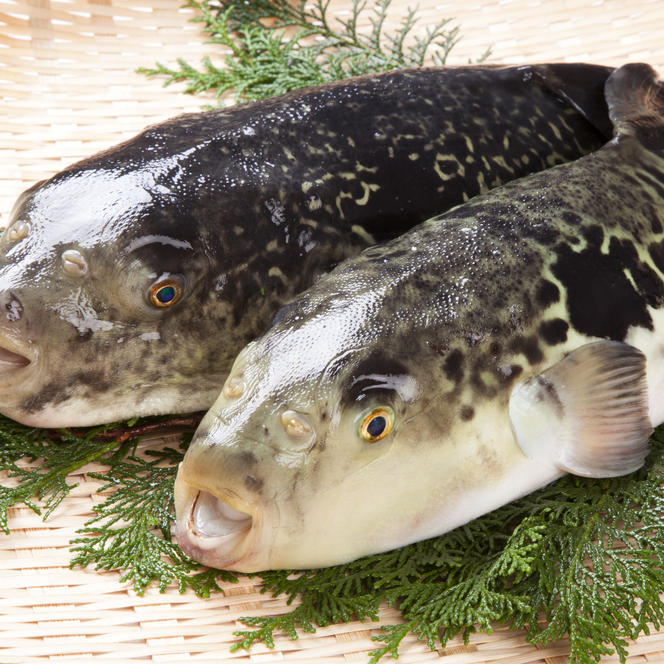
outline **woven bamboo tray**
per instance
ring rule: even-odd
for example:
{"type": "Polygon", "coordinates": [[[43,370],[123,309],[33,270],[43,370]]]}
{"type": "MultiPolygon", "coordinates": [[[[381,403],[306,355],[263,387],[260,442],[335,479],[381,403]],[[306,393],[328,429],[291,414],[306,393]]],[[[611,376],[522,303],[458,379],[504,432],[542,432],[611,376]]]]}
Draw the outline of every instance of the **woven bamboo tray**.
{"type": "MultiPolygon", "coordinates": [[[[80,484],[46,523],[25,507],[10,512],[11,537],[0,535],[0,663],[78,662],[98,658],[104,662],[316,662],[320,663],[365,662],[380,624],[357,622],[320,629],[315,635],[302,635],[297,642],[280,636],[273,651],[259,645],[250,652],[229,653],[239,616],[276,613],[285,610],[285,602],[260,594],[258,581],[245,579],[227,586],[224,593],[203,601],[190,593],[148,591],[140,598],[115,574],[68,568],[70,539],[91,514],[99,485],[86,474],[96,469],[89,465],[70,480],[80,484]]],[[[148,124],[185,111],[198,110],[202,102],[134,73],[135,67],[160,61],[171,65],[179,55],[195,63],[211,48],[202,44],[198,26],[188,23],[191,12],[181,9],[178,0],[96,0],[0,0],[0,224],[6,220],[15,198],[23,189],[75,160],[126,139],[148,124]]],[[[463,40],[453,51],[450,64],[464,64],[492,45],[491,63],[511,63],[582,60],[614,65],[630,61],[647,61],[664,73],[664,2],[656,0],[502,0],[498,3],[478,0],[420,1],[420,13],[425,23],[452,16],[461,27],[463,40]]],[[[497,628],[492,635],[476,634],[467,647],[458,639],[436,653],[409,637],[404,641],[400,663],[443,661],[447,664],[564,664],[568,647],[564,641],[540,650],[525,644],[523,633],[497,628]]],[[[628,662],[664,662],[664,630],[632,643],[628,662]]],[[[399,620],[397,612],[385,608],[381,613],[382,625],[399,620]]],[[[395,24],[410,0],[393,0],[395,24]]],[[[347,12],[348,2],[333,0],[334,11],[347,12]]]]}

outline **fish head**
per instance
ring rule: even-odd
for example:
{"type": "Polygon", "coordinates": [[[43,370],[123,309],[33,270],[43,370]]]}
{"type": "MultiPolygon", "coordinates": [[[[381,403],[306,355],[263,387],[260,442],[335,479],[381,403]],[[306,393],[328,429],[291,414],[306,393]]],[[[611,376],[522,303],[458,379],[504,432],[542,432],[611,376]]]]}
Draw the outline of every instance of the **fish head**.
{"type": "Polygon", "coordinates": [[[207,565],[246,572],[272,568],[297,568],[323,566],[344,562],[365,554],[394,547],[405,541],[431,496],[421,478],[433,452],[417,441],[432,436],[428,397],[429,377],[411,372],[407,358],[389,353],[391,329],[376,315],[375,294],[357,293],[351,297],[335,293],[325,300],[306,304],[308,293],[298,299],[299,307],[238,356],[217,402],[205,416],[178,471],[175,490],[178,541],[185,552],[207,565]]]}
{"type": "MultiPolygon", "coordinates": [[[[130,414],[185,412],[190,405],[186,385],[192,384],[191,392],[204,389],[192,373],[204,353],[212,353],[205,326],[196,324],[204,319],[211,289],[205,281],[211,269],[204,238],[196,237],[191,226],[173,223],[174,207],[168,199],[171,195],[153,174],[141,169],[106,169],[92,166],[72,168],[26,191],[17,201],[0,242],[0,412],[26,424],[38,426],[74,426],[121,419],[130,414]]],[[[209,395],[216,392],[210,379],[209,395]]]]}

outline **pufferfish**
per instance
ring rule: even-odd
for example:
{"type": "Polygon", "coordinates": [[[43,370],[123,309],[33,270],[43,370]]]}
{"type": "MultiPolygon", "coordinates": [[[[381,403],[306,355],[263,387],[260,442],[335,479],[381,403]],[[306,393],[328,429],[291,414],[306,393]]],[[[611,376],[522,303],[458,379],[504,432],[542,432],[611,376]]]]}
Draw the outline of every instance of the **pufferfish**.
{"type": "Polygon", "coordinates": [[[592,65],[557,64],[517,67],[422,68],[358,77],[236,107],[182,116],[148,128],[131,140],[71,166],[25,192],[16,203],[8,228],[0,240],[0,413],[32,426],[83,426],[136,416],[202,410],[211,407],[239,350],[266,329],[277,309],[338,263],[383,238],[393,236],[481,191],[554,164],[570,161],[603,145],[608,117],[601,90],[610,68],[592,65]]]}
{"type": "Polygon", "coordinates": [[[207,565],[246,572],[275,568],[306,568],[333,565],[441,534],[569,473],[595,478],[627,474],[643,465],[653,427],[664,421],[664,89],[649,65],[630,64],[615,71],[608,80],[605,91],[615,136],[607,146],[581,159],[500,187],[425,223],[385,245],[373,247],[341,265],[281,310],[273,328],[239,354],[217,401],[205,417],[179,469],[176,484],[177,538],[184,551],[207,565]]]}

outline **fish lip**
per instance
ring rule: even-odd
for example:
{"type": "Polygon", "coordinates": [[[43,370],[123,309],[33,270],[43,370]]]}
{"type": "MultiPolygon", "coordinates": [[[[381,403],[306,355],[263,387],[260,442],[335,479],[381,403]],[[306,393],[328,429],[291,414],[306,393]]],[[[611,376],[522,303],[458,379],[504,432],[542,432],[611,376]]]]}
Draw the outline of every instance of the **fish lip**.
{"type": "Polygon", "coordinates": [[[8,378],[12,378],[18,376],[23,376],[28,370],[33,369],[36,364],[38,356],[36,348],[30,343],[0,330],[0,377],[4,381],[8,378]]]}
{"type": "Polygon", "coordinates": [[[258,547],[263,524],[262,512],[254,505],[242,503],[237,495],[229,490],[215,491],[205,487],[183,486],[184,482],[179,477],[176,481],[176,515],[175,536],[180,547],[187,556],[209,567],[242,572],[258,571],[257,559],[259,552],[258,547]],[[199,532],[196,526],[195,513],[200,497],[204,492],[222,501],[235,510],[246,513],[250,519],[247,526],[225,535],[213,536],[199,532]]]}

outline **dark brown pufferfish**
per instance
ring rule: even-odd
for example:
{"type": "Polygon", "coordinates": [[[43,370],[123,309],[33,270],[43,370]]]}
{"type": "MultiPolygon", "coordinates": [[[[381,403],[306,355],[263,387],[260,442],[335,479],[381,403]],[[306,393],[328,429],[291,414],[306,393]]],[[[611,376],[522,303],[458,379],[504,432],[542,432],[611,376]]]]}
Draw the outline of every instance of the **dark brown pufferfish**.
{"type": "Polygon", "coordinates": [[[211,406],[239,349],[266,329],[277,308],[339,262],[380,239],[396,235],[427,218],[493,186],[558,163],[570,161],[602,145],[608,120],[600,89],[611,69],[592,65],[551,65],[530,67],[484,67],[415,69],[362,77],[218,111],[182,116],[149,128],[130,141],[71,166],[25,192],[17,202],[0,244],[0,412],[24,423],[41,426],[87,425],[134,416],[200,410],[211,406]]]}

